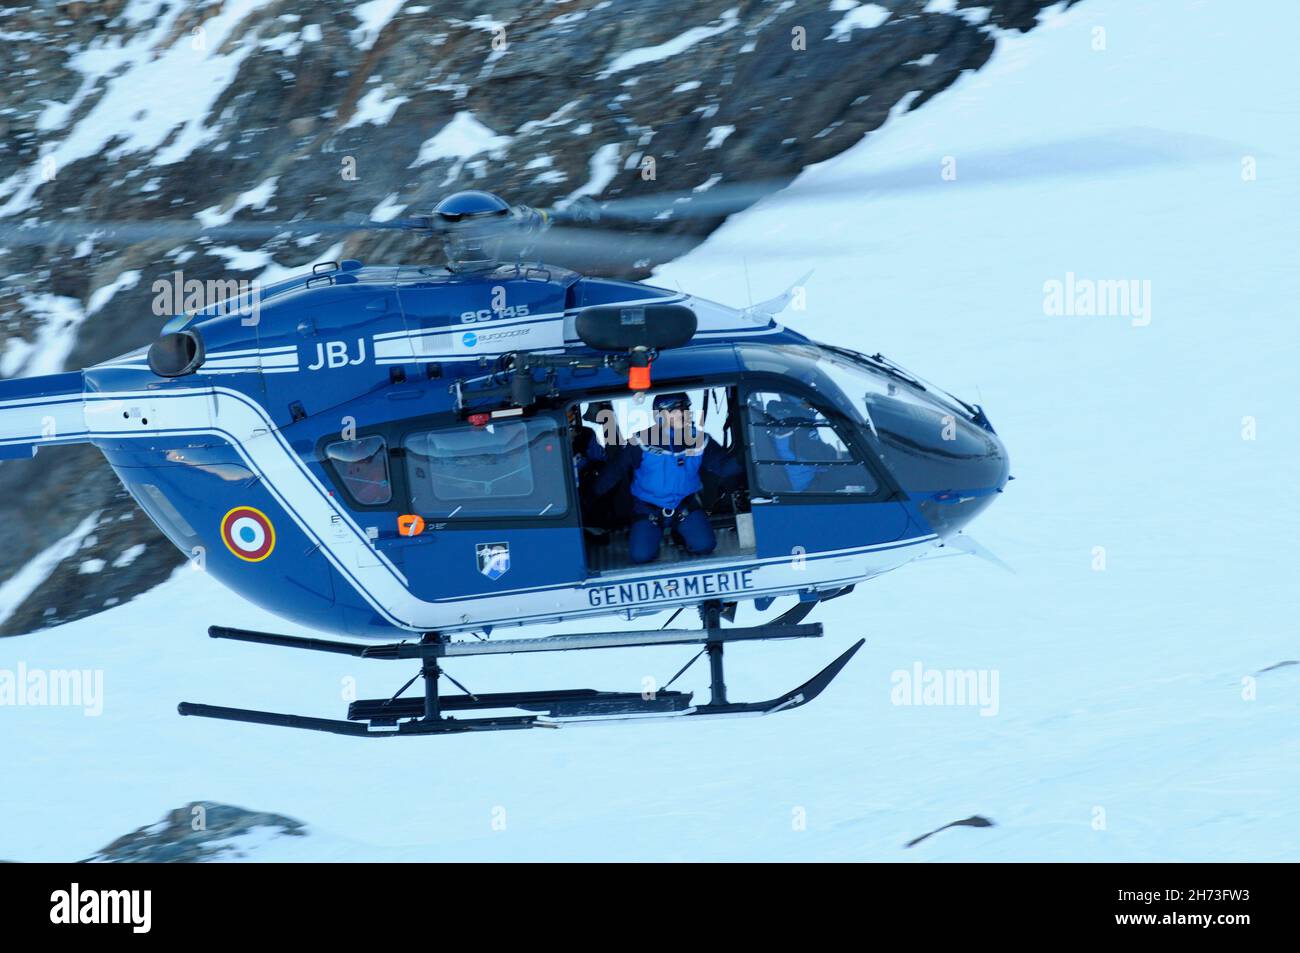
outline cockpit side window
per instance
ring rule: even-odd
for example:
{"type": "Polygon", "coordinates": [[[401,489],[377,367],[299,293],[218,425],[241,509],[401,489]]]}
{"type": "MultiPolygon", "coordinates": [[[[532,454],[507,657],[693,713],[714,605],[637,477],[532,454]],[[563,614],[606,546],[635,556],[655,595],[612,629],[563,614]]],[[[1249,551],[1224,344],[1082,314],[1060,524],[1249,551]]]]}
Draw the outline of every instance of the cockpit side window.
{"type": "Polygon", "coordinates": [[[766,390],[750,392],[747,399],[748,435],[759,492],[775,495],[800,494],[874,494],[878,489],[877,481],[835,426],[819,409],[801,397],[766,390]]]}
{"type": "Polygon", "coordinates": [[[346,490],[357,503],[364,505],[377,505],[389,502],[392,498],[387,445],[381,436],[373,435],[357,439],[340,441],[327,445],[324,452],[346,490]]]}

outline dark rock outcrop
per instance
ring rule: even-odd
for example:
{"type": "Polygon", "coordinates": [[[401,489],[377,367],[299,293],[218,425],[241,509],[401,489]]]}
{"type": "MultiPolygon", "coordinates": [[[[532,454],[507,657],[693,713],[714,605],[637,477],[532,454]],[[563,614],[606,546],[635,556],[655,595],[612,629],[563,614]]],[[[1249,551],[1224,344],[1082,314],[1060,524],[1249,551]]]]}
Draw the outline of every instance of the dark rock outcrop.
{"type": "Polygon", "coordinates": [[[249,811],[241,808],[209,801],[193,802],[170,812],[159,822],[136,830],[119,838],[85,860],[91,863],[136,862],[159,863],[189,863],[239,860],[245,857],[244,849],[252,842],[241,838],[269,840],[277,836],[305,837],[305,826],[302,822],[277,814],[249,811]]]}

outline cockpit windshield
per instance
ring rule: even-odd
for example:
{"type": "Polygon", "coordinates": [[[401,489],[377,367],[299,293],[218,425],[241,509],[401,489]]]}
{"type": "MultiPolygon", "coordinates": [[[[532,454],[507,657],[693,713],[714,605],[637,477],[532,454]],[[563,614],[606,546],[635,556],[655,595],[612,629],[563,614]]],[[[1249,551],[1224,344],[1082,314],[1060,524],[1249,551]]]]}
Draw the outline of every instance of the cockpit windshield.
{"type": "Polygon", "coordinates": [[[872,394],[936,409],[965,418],[971,418],[970,411],[924,387],[918,380],[895,366],[881,363],[843,348],[788,344],[762,347],[739,345],[738,349],[747,368],[795,378],[823,393],[844,412],[859,422],[871,426],[867,396],[872,394]]]}
{"type": "Polygon", "coordinates": [[[884,375],[922,402],[942,406],[957,416],[974,420],[976,413],[976,408],[941,390],[880,355],[867,356],[846,348],[823,345],[823,349],[832,355],[829,359],[833,362],[838,360],[873,375],[884,375]]]}
{"type": "Polygon", "coordinates": [[[746,368],[795,378],[825,396],[827,400],[860,425],[867,428],[886,445],[906,446],[946,457],[984,456],[993,447],[987,433],[972,420],[972,410],[928,388],[899,368],[844,349],[793,344],[770,346],[737,345],[746,368]]]}

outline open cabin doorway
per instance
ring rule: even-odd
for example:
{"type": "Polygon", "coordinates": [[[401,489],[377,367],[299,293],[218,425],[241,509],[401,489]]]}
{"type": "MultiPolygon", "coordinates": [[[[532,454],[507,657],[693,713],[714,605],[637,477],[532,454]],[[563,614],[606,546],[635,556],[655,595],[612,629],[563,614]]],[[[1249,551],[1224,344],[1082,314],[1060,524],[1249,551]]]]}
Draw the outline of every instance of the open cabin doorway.
{"type": "Polygon", "coordinates": [[[606,574],[641,566],[727,560],[752,556],[757,552],[748,494],[748,468],[735,387],[687,388],[667,386],[648,392],[601,401],[577,402],[569,407],[570,435],[583,522],[588,575],[606,574]],[[683,392],[689,394],[695,426],[740,464],[741,476],[724,482],[709,472],[702,472],[697,504],[705,513],[716,537],[716,549],[706,556],[689,553],[677,533],[665,530],[656,560],[647,564],[632,562],[629,549],[629,528],[635,518],[630,475],[602,495],[594,492],[603,469],[613,465],[634,435],[640,435],[654,426],[653,399],[656,393],[683,392]]]}

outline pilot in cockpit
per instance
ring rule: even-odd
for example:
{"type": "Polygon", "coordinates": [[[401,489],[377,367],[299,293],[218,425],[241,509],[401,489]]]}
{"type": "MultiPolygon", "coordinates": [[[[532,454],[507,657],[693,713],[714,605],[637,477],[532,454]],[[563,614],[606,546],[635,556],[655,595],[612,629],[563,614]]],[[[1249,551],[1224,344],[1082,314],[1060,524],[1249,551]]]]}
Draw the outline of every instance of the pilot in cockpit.
{"type": "Polygon", "coordinates": [[[839,459],[837,451],[822,440],[820,432],[827,420],[806,400],[784,396],[773,397],[756,393],[749,398],[756,458],[775,466],[764,468],[772,491],[814,492],[834,488],[819,486],[828,469],[823,464],[839,459]]]}

